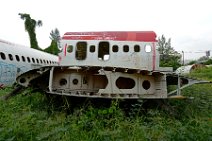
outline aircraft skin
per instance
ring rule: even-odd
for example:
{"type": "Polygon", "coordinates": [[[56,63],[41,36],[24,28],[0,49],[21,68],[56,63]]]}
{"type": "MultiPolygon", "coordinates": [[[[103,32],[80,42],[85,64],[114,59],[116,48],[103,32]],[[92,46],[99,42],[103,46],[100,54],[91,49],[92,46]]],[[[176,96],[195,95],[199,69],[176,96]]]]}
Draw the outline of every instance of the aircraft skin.
{"type": "Polygon", "coordinates": [[[16,77],[21,74],[31,69],[32,69],[47,65],[50,66],[54,65],[58,65],[58,57],[54,55],[47,53],[28,47],[8,42],[0,39],[0,89],[6,86],[10,86],[16,81],[16,77]]]}
{"type": "Polygon", "coordinates": [[[156,33],[153,31],[105,31],[101,32],[68,32],[63,35],[59,45],[63,48],[59,54],[59,66],[48,66],[37,69],[34,69],[23,74],[17,77],[17,83],[25,87],[30,87],[28,86],[39,88],[50,94],[62,95],[75,97],[98,98],[121,99],[155,99],[178,98],[185,98],[181,96],[181,89],[185,88],[191,85],[201,83],[208,83],[208,81],[201,81],[185,77],[174,73],[172,67],[160,67],[160,55],[157,46],[156,33]],[[176,89],[170,90],[167,88],[174,85],[176,89]]]}

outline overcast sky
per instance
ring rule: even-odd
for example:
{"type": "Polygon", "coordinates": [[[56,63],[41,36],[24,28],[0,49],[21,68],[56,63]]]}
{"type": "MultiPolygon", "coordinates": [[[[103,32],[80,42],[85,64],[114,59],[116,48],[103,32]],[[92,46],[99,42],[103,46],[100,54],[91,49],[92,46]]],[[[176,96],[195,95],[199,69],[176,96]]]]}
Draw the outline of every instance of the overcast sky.
{"type": "Polygon", "coordinates": [[[78,31],[155,31],[158,37],[164,35],[167,39],[171,38],[172,47],[178,51],[185,51],[185,59],[195,59],[201,56],[204,56],[206,50],[211,50],[212,55],[212,15],[211,0],[134,0],[59,0],[50,0],[2,0],[0,7],[0,16],[1,20],[0,25],[0,39],[27,46],[29,46],[29,40],[28,35],[24,28],[24,22],[17,13],[25,13],[30,14],[33,19],[38,20],[42,20],[44,26],[36,28],[37,38],[40,47],[45,48],[50,45],[49,35],[52,29],[58,28],[62,37],[65,32],[78,31]]]}

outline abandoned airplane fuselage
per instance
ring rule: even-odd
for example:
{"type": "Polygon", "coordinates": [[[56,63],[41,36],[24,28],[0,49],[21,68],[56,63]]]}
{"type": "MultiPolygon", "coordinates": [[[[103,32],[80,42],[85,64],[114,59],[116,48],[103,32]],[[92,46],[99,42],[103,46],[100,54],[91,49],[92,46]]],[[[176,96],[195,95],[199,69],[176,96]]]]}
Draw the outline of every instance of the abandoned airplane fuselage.
{"type": "Polygon", "coordinates": [[[47,93],[71,96],[99,98],[118,98],[129,99],[148,98],[152,99],[157,98],[167,98],[176,95],[180,95],[180,90],[181,88],[198,82],[194,80],[181,77],[178,75],[174,74],[172,68],[168,67],[159,67],[159,54],[157,50],[157,45],[156,34],[151,31],[140,31],[138,32],[69,32],[65,33],[60,42],[61,44],[62,50],[59,56],[59,66],[50,66],[32,70],[18,77],[17,82],[24,86],[35,86],[44,89],[47,93]],[[167,91],[167,85],[176,85],[177,89],[170,92],[167,91]]]}

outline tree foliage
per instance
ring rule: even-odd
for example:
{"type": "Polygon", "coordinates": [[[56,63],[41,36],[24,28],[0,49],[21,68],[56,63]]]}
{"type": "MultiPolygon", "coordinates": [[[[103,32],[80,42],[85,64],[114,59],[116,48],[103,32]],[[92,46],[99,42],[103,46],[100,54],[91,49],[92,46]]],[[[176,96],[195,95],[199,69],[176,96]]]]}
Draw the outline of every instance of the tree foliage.
{"type": "Polygon", "coordinates": [[[209,57],[205,58],[207,56],[204,56],[200,58],[199,57],[198,62],[205,65],[211,65],[212,63],[212,59],[207,58],[209,57]]]}
{"type": "Polygon", "coordinates": [[[56,55],[58,55],[59,51],[60,51],[58,47],[58,45],[60,42],[60,34],[58,29],[56,27],[56,29],[51,31],[50,36],[51,41],[52,39],[51,44],[51,45],[45,49],[44,50],[45,52],[50,53],[56,55]]]}
{"type": "Polygon", "coordinates": [[[197,61],[195,60],[193,60],[188,63],[186,64],[188,65],[192,65],[197,63],[197,61]]]}
{"type": "Polygon", "coordinates": [[[58,29],[56,27],[54,31],[53,29],[50,34],[50,39],[55,41],[58,42],[60,41],[60,33],[58,29]]]}
{"type": "Polygon", "coordinates": [[[44,49],[44,52],[50,53],[51,54],[58,55],[59,51],[57,44],[57,42],[53,40],[52,39],[50,46],[44,49]]]}
{"type": "Polygon", "coordinates": [[[181,66],[180,62],[181,58],[180,52],[179,54],[177,51],[176,52],[172,46],[171,48],[171,39],[169,38],[167,42],[166,39],[164,35],[161,36],[163,37],[159,37],[158,40],[158,44],[159,48],[158,49],[160,56],[160,66],[163,67],[173,67],[174,70],[181,66]]]}
{"type": "Polygon", "coordinates": [[[212,63],[212,59],[209,59],[203,64],[207,65],[211,65],[212,63]]]}
{"type": "Polygon", "coordinates": [[[40,20],[37,21],[31,18],[29,14],[23,13],[19,13],[21,19],[25,21],[24,26],[25,24],[25,29],[28,33],[30,40],[30,44],[31,48],[32,48],[36,49],[41,50],[38,45],[38,44],[35,31],[37,25],[38,26],[42,26],[42,21],[40,20]]]}
{"type": "Polygon", "coordinates": [[[207,61],[209,58],[207,56],[203,56],[199,58],[198,61],[201,61],[199,62],[203,61],[207,61]]]}
{"type": "Polygon", "coordinates": [[[197,64],[210,65],[212,64],[212,58],[210,58],[206,56],[203,56],[201,57],[197,60],[193,60],[188,63],[188,65],[197,64]]]}

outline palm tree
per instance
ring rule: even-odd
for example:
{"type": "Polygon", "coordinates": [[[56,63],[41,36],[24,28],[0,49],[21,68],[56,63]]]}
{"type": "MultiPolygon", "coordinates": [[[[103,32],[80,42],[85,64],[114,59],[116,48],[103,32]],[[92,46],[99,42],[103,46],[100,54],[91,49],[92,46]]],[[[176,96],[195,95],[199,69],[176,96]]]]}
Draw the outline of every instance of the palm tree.
{"type": "Polygon", "coordinates": [[[39,50],[43,50],[39,48],[36,36],[35,30],[36,26],[42,26],[42,21],[40,20],[37,21],[31,18],[29,14],[23,13],[19,13],[21,19],[24,20],[25,20],[25,29],[28,33],[30,40],[30,44],[31,48],[37,49],[39,50]]]}
{"type": "Polygon", "coordinates": [[[50,34],[50,38],[52,41],[51,40],[51,45],[45,49],[43,50],[46,52],[56,55],[58,55],[59,51],[60,51],[58,47],[60,43],[60,33],[58,29],[56,27],[54,31],[53,29],[50,34]]]}
{"type": "Polygon", "coordinates": [[[53,29],[50,34],[50,39],[55,41],[58,42],[60,41],[60,33],[58,29],[56,27],[54,31],[53,29]]]}

